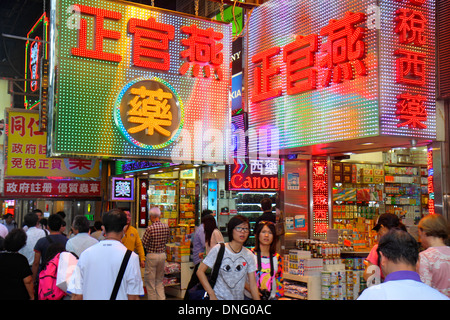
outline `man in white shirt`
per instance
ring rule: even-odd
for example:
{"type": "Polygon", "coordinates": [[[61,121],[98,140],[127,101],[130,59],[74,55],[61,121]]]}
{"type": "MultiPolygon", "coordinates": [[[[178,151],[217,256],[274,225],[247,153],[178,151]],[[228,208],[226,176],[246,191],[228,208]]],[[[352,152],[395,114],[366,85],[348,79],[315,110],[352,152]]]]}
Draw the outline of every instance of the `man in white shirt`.
{"type": "Polygon", "coordinates": [[[396,229],[392,229],[380,239],[378,246],[380,261],[382,272],[386,275],[383,283],[365,289],[357,300],[449,300],[449,298],[441,293],[437,290],[421,282],[419,274],[415,271],[419,255],[417,242],[410,234],[404,231],[396,229]]]}
{"type": "Polygon", "coordinates": [[[24,216],[24,224],[29,227],[26,232],[27,238],[26,245],[19,250],[19,252],[26,257],[31,268],[35,258],[35,253],[34,249],[36,244],[38,240],[46,236],[46,232],[42,229],[37,227],[39,219],[38,214],[32,212],[24,216]]]}
{"type": "MultiPolygon", "coordinates": [[[[121,242],[127,222],[127,218],[124,212],[119,209],[113,209],[103,215],[103,228],[105,229],[106,239],[90,247],[82,252],[68,287],[68,292],[72,293],[72,300],[109,300],[127,248],[121,242]]],[[[132,252],[121,283],[116,300],[138,300],[140,296],[144,294],[142,278],[140,268],[139,258],[137,254],[132,252]]]]}
{"type": "Polygon", "coordinates": [[[7,227],[1,223],[0,224],[0,237],[5,238],[6,238],[7,234],[9,233],[7,227]]]}
{"type": "Polygon", "coordinates": [[[84,250],[97,243],[98,243],[98,240],[94,238],[89,235],[89,222],[86,217],[82,215],[77,215],[79,216],[75,216],[72,226],[73,233],[75,236],[69,239],[66,244],[66,251],[73,252],[79,257],[84,250]]]}

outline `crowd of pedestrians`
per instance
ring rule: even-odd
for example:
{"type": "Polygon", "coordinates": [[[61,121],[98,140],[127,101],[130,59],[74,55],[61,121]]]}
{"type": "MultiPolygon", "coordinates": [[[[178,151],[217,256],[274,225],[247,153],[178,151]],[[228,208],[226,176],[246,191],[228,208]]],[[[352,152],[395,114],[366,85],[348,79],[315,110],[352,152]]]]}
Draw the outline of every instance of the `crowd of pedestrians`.
{"type": "MultiPolygon", "coordinates": [[[[61,298],[74,300],[139,299],[145,296],[141,268],[145,268],[145,285],[149,299],[165,299],[163,283],[164,265],[166,258],[165,247],[169,239],[169,227],[159,221],[161,213],[158,208],[151,208],[150,213],[151,226],[146,230],[142,242],[136,228],[131,225],[131,215],[129,210],[113,209],[102,215],[102,221],[96,221],[91,228],[86,217],[82,215],[75,216],[67,236],[64,211],[52,214],[46,219],[38,208],[25,216],[22,228],[7,228],[4,223],[0,223],[0,300],[27,300],[50,299],[59,295],[42,293],[43,279],[48,273],[49,265],[63,252],[71,252],[76,258],[70,275],[65,282],[65,291],[61,298]]],[[[9,226],[11,217],[7,216],[4,220],[9,226]]]]}
{"type": "MultiPolygon", "coordinates": [[[[104,213],[101,222],[96,222],[92,228],[85,216],[76,216],[67,231],[63,211],[50,215],[47,219],[43,218],[42,211],[35,210],[24,216],[24,226],[19,228],[10,216],[6,216],[0,226],[0,300],[46,299],[99,300],[115,299],[122,300],[135,300],[143,297],[146,289],[149,300],[166,300],[163,282],[166,257],[166,245],[169,241],[169,226],[161,222],[161,212],[156,206],[148,212],[151,223],[141,239],[136,228],[131,225],[131,215],[129,211],[116,208],[104,213]],[[54,294],[55,289],[48,289],[43,281],[52,264],[63,256],[62,252],[71,252],[75,258],[72,270],[64,281],[64,290],[61,296],[54,294]]],[[[227,224],[228,242],[224,240],[211,211],[205,210],[202,214],[201,224],[193,235],[193,259],[195,266],[185,297],[186,301],[196,296],[194,290],[203,290],[209,300],[275,300],[283,297],[283,258],[277,250],[278,239],[277,217],[269,212],[270,199],[263,199],[262,206],[264,213],[254,226],[255,248],[249,249],[244,246],[251,232],[249,219],[241,215],[233,216],[227,224]],[[211,273],[215,279],[211,281],[211,273]]],[[[450,248],[448,244],[448,224],[442,216],[437,214],[424,217],[418,224],[419,242],[409,234],[396,215],[385,214],[380,216],[374,229],[378,232],[379,240],[366,259],[368,267],[377,266],[381,271],[381,282],[364,290],[357,300],[419,300],[426,299],[447,301],[450,297],[450,248]]],[[[370,272],[366,271],[364,277],[370,277],[370,272]]]]}

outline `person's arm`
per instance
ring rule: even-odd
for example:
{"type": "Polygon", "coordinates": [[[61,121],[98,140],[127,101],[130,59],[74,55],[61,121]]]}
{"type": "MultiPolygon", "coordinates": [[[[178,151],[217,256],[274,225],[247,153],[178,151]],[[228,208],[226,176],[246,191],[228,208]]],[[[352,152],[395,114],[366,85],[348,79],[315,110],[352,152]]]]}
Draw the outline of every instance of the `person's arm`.
{"type": "Polygon", "coordinates": [[[127,297],[128,295],[128,300],[139,300],[139,295],[132,295],[128,294],[127,297]]]}
{"type": "Polygon", "coordinates": [[[142,241],[138,234],[137,234],[135,247],[137,252],[139,256],[140,263],[140,267],[143,268],[145,267],[145,253],[142,241]]]}
{"type": "Polygon", "coordinates": [[[37,276],[38,276],[38,272],[41,256],[41,252],[39,251],[35,251],[35,255],[34,260],[32,266],[32,279],[34,282],[37,276]]]}
{"type": "Polygon", "coordinates": [[[71,300],[83,300],[83,295],[81,294],[72,294],[71,300]]]}
{"type": "Polygon", "coordinates": [[[249,290],[252,296],[252,299],[255,300],[260,300],[260,296],[259,291],[257,287],[256,281],[255,274],[254,272],[250,272],[249,274],[248,272],[248,285],[250,290],[249,290]]]}
{"type": "Polygon", "coordinates": [[[34,300],[34,290],[33,279],[32,275],[30,275],[23,279],[23,281],[30,298],[30,300],[34,300]]]}
{"type": "Polygon", "coordinates": [[[217,300],[217,298],[214,291],[209,282],[205,272],[208,268],[209,267],[202,262],[201,262],[196,273],[199,280],[205,290],[208,294],[210,298],[210,300],[217,300]]]}

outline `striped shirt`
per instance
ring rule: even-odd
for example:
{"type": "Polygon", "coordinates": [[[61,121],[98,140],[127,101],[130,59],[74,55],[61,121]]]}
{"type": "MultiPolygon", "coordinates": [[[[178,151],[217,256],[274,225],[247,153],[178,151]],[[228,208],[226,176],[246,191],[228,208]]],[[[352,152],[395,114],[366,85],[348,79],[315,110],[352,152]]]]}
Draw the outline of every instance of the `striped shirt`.
{"type": "Polygon", "coordinates": [[[169,240],[170,233],[168,225],[163,223],[159,221],[155,221],[151,226],[149,226],[146,230],[143,236],[142,241],[144,247],[147,253],[165,253],[166,248],[166,244],[169,240]]]}

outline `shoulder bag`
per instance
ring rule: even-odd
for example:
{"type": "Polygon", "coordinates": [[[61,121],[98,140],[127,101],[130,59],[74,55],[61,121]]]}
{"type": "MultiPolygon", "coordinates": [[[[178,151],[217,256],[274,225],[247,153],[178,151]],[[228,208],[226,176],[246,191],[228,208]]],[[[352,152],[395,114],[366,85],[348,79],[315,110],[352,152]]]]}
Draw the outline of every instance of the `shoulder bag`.
{"type": "Polygon", "coordinates": [[[132,252],[131,250],[127,250],[123,259],[119,272],[117,276],[113,290],[111,295],[110,300],[115,300],[117,296],[120,285],[122,281],[123,276],[127,265],[132,252]]]}
{"type": "MultiPolygon", "coordinates": [[[[225,245],[224,243],[220,243],[220,248],[212,271],[211,276],[208,280],[213,290],[217,279],[220,267],[224,254],[225,249],[225,245]]],[[[188,290],[188,294],[189,300],[209,300],[209,298],[208,294],[199,281],[198,283],[188,290]]]]}

